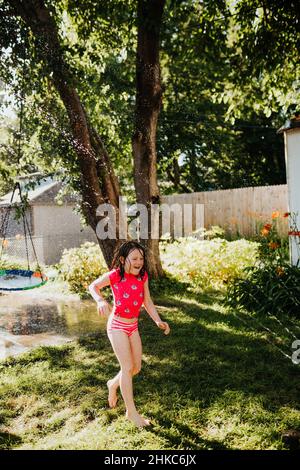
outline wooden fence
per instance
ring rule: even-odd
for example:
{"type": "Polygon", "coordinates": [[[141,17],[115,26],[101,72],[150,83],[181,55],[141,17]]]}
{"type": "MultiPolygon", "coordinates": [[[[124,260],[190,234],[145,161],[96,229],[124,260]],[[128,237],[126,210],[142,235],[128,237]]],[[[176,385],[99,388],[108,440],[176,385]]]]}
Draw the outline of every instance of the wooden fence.
{"type": "MultiPolygon", "coordinates": [[[[276,220],[279,233],[282,235],[287,235],[288,229],[287,219],[282,217],[282,214],[288,211],[287,184],[281,185],[257,187],[251,187],[223,190],[199,192],[166,196],[161,196],[161,202],[170,206],[174,204],[179,204],[183,212],[184,204],[192,204],[192,214],[187,216],[185,222],[187,226],[191,226],[193,231],[201,227],[196,225],[196,206],[201,204],[204,211],[204,228],[209,229],[213,226],[220,226],[225,230],[226,234],[233,237],[240,236],[244,236],[248,237],[257,234],[262,223],[272,223],[272,213],[278,210],[281,216],[276,220]]],[[[174,219],[178,221],[178,215],[174,216],[171,221],[170,233],[174,237],[174,219]]]]}

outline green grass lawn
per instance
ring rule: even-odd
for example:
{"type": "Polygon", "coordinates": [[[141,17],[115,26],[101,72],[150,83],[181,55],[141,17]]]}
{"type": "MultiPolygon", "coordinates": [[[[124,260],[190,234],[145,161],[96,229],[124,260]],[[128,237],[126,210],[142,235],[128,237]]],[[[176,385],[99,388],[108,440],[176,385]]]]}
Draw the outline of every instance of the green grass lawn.
{"type": "Polygon", "coordinates": [[[171,325],[171,335],[165,336],[144,312],[139,323],[143,344],[143,365],[141,373],[133,380],[137,409],[152,421],[152,427],[140,430],[125,420],[122,398],[115,410],[108,409],[106,381],[118,371],[117,363],[104,330],[62,347],[42,347],[20,357],[8,359],[0,364],[0,447],[6,449],[240,449],[283,449],[281,433],[289,429],[300,429],[299,399],[300,395],[300,365],[296,365],[286,356],[292,353],[291,345],[294,338],[284,327],[300,332],[300,323],[292,325],[287,319],[282,326],[275,318],[262,319],[228,312],[222,305],[222,297],[217,294],[198,294],[177,283],[163,291],[153,290],[153,298],[161,315],[171,325]]]}

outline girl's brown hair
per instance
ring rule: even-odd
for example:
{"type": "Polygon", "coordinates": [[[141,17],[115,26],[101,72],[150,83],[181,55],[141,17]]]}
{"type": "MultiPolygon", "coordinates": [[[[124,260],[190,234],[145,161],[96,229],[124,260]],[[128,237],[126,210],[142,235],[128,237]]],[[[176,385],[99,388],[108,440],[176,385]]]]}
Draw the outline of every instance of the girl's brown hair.
{"type": "Polygon", "coordinates": [[[135,241],[131,240],[123,243],[116,248],[111,266],[111,269],[118,268],[120,269],[120,274],[121,278],[120,280],[124,278],[125,271],[124,266],[120,261],[120,257],[124,257],[124,265],[126,259],[130,252],[137,248],[140,251],[144,258],[144,262],[143,266],[140,271],[139,275],[143,278],[144,275],[147,270],[147,266],[146,253],[145,248],[139,243],[135,241]]]}

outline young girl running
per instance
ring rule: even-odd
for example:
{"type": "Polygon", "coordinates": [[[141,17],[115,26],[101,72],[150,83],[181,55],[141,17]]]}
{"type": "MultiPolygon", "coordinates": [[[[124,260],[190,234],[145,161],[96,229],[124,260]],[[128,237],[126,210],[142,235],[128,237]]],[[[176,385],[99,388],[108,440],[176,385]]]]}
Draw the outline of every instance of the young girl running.
{"type": "Polygon", "coordinates": [[[116,376],[107,382],[109,394],[108,399],[110,407],[115,407],[117,402],[117,390],[119,386],[126,406],[126,417],[140,428],[146,426],[151,423],[139,414],[136,409],[133,396],[132,377],[140,372],[142,357],[142,346],[138,328],[138,319],[140,312],[140,308],[142,304],[157,326],[167,335],[170,331],[168,323],[162,321],[152,301],[149,290],[145,250],[137,241],[129,241],[122,244],[117,250],[112,263],[112,270],[103,275],[89,286],[89,290],[92,296],[96,301],[99,314],[109,316],[107,324],[107,333],[113,349],[120,365],[120,370],[116,376]],[[111,313],[110,306],[100,294],[100,290],[110,284],[113,293],[114,301],[111,313]]]}

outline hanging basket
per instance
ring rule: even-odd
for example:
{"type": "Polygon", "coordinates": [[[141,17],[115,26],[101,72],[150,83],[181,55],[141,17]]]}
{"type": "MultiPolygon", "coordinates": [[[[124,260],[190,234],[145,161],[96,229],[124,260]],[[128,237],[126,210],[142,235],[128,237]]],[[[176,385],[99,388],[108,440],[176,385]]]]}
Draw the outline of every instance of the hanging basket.
{"type": "Polygon", "coordinates": [[[27,290],[42,286],[46,283],[48,279],[45,275],[38,271],[22,270],[15,269],[13,270],[0,270],[0,291],[14,291],[27,290]]]}

